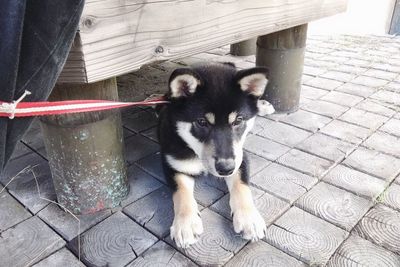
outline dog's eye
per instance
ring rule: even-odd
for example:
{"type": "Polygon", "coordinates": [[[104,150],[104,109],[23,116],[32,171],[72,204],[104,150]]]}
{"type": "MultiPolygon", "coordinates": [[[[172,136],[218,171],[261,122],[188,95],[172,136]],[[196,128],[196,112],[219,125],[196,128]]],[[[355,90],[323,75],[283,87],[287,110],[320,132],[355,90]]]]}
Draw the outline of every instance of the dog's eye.
{"type": "Polygon", "coordinates": [[[240,116],[239,115],[233,123],[234,126],[237,126],[242,124],[243,122],[243,117],[240,116]]]}
{"type": "Polygon", "coordinates": [[[197,125],[201,127],[206,127],[208,124],[207,120],[204,118],[198,118],[196,121],[197,125]]]}

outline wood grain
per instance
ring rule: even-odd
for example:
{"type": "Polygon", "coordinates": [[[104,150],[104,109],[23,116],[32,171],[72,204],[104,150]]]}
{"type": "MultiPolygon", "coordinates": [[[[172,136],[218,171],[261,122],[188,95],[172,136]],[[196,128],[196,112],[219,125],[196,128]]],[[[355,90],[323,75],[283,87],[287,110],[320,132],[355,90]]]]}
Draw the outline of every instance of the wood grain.
{"type": "Polygon", "coordinates": [[[206,51],[218,47],[307,23],[313,20],[343,12],[346,8],[347,0],[285,0],[269,1],[259,0],[249,1],[229,0],[212,1],[196,0],[190,1],[172,0],[150,1],[88,0],[85,5],[80,23],[79,41],[74,42],[78,45],[68,60],[66,71],[61,74],[60,81],[65,82],[94,82],[123,74],[137,69],[144,64],[160,60],[175,59],[206,51]],[[84,62],[85,68],[81,69],[84,62]]]}
{"type": "Polygon", "coordinates": [[[382,199],[383,203],[388,206],[399,211],[400,211],[400,185],[394,184],[392,184],[383,194],[382,199]]]}

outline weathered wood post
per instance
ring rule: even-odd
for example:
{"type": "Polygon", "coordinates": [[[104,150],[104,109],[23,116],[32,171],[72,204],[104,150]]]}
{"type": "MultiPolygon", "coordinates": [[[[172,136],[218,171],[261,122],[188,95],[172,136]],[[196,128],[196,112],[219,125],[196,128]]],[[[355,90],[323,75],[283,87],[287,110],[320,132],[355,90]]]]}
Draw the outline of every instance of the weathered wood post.
{"type": "Polygon", "coordinates": [[[230,53],[235,56],[246,56],[255,55],[256,53],[256,44],[257,38],[254,38],[233,44],[230,47],[230,53]]]}
{"type": "Polygon", "coordinates": [[[307,24],[298,26],[263,36],[258,37],[257,43],[256,66],[264,66],[270,69],[270,79],[265,92],[265,99],[271,103],[277,112],[284,113],[288,113],[296,111],[299,106],[299,102],[303,69],[305,49],[307,33],[307,24]]]}
{"type": "MultiPolygon", "coordinates": [[[[44,137],[46,150],[59,203],[75,214],[83,214],[92,213],[107,208],[115,207],[127,194],[129,189],[127,179],[123,148],[123,138],[120,114],[118,110],[49,116],[41,117],[41,126],[44,137]]],[[[117,86],[115,77],[107,80],[91,84],[76,85],[66,84],[56,85],[48,101],[84,99],[118,100],[117,86]]]]}

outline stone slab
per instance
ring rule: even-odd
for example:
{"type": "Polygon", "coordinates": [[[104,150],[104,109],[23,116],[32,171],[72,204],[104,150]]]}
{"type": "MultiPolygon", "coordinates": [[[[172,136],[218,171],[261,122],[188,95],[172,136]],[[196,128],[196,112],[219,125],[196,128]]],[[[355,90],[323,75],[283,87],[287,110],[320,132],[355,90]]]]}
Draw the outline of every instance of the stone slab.
{"type": "Polygon", "coordinates": [[[129,165],[140,159],[145,157],[158,151],[159,151],[159,145],[151,140],[143,136],[138,134],[130,137],[125,140],[125,158],[127,162],[129,165]]]}
{"type": "Polygon", "coordinates": [[[400,120],[392,118],[383,125],[380,129],[380,131],[381,131],[394,135],[398,137],[400,137],[400,120]]]}
{"type": "MultiPolygon", "coordinates": [[[[124,266],[129,263],[142,253],[153,245],[158,239],[121,212],[117,212],[81,235],[80,240],[81,259],[86,265],[93,266],[124,266]]],[[[78,245],[79,239],[75,237],[68,245],[75,255],[78,255],[78,245]]]]}
{"type": "Polygon", "coordinates": [[[297,200],[295,203],[296,206],[306,211],[311,213],[320,218],[348,231],[352,229],[373,204],[373,202],[360,197],[331,185],[321,182],[315,186],[308,192],[297,200]]]}
{"type": "Polygon", "coordinates": [[[322,129],[321,132],[328,135],[338,138],[351,143],[358,144],[359,144],[364,140],[371,134],[371,130],[345,122],[334,120],[336,121],[333,121],[322,129]]]}
{"type": "Polygon", "coordinates": [[[253,176],[262,170],[270,164],[271,164],[271,161],[269,161],[261,157],[251,153],[246,153],[248,159],[249,167],[249,173],[251,178],[253,176]]]}
{"type": "Polygon", "coordinates": [[[383,70],[373,69],[371,68],[363,74],[363,75],[381,79],[385,80],[390,81],[396,78],[399,74],[395,72],[391,72],[387,70],[383,70]]]}
{"type": "Polygon", "coordinates": [[[385,205],[390,207],[395,210],[400,211],[400,185],[396,184],[392,184],[380,197],[380,202],[385,205]]]}
{"type": "Polygon", "coordinates": [[[67,263],[69,267],[85,267],[85,265],[76,258],[68,249],[64,248],[44,259],[32,267],[65,267],[67,263]]]}
{"type": "Polygon", "coordinates": [[[335,81],[335,80],[318,77],[315,78],[306,82],[305,84],[309,86],[310,86],[327,90],[333,90],[338,87],[342,85],[343,83],[339,81],[335,81]]]}
{"type": "Polygon", "coordinates": [[[329,91],[305,85],[302,85],[301,90],[301,97],[302,97],[314,100],[318,99],[323,96],[330,92],[329,91]]]}
{"type": "Polygon", "coordinates": [[[135,163],[138,167],[142,169],[165,184],[167,184],[167,182],[164,176],[163,170],[161,162],[161,154],[162,153],[158,152],[143,158],[135,163]]]}
{"type": "Polygon", "coordinates": [[[65,245],[65,241],[54,232],[43,222],[37,217],[32,217],[12,228],[11,228],[1,233],[0,244],[0,250],[1,266],[13,266],[18,267],[29,266],[40,261],[61,248],[65,245]]]}
{"type": "Polygon", "coordinates": [[[300,260],[309,265],[317,266],[321,266],[325,265],[338,247],[345,239],[348,235],[347,232],[300,209],[295,207],[292,207],[271,226],[267,230],[266,241],[270,244],[295,258],[300,260]]]}
{"type": "Polygon", "coordinates": [[[313,113],[302,110],[298,110],[297,112],[292,113],[288,115],[284,118],[281,121],[298,127],[312,132],[315,132],[322,128],[331,121],[331,119],[327,117],[323,116],[313,113]]]}
{"type": "Polygon", "coordinates": [[[371,98],[385,102],[391,104],[400,105],[400,94],[395,92],[384,90],[379,90],[381,91],[377,91],[375,94],[371,95],[371,98]]]}
{"type": "Polygon", "coordinates": [[[315,156],[301,151],[296,149],[293,149],[283,156],[279,158],[277,162],[288,167],[290,167],[297,170],[312,176],[315,177],[322,177],[333,164],[333,162],[315,156]]]}
{"type": "Polygon", "coordinates": [[[129,114],[125,114],[122,119],[123,126],[132,131],[137,133],[148,129],[157,125],[157,118],[154,112],[141,110],[143,111],[141,111],[129,114]]]}
{"type": "Polygon", "coordinates": [[[283,166],[275,163],[273,163],[256,175],[251,178],[251,183],[255,186],[261,189],[290,203],[292,203],[298,198],[305,193],[314,185],[318,182],[318,179],[283,166]]]}
{"type": "Polygon", "coordinates": [[[56,204],[50,204],[45,208],[38,213],[38,216],[55,231],[60,235],[66,240],[69,241],[76,237],[79,233],[83,233],[88,229],[106,218],[111,215],[111,210],[106,210],[87,215],[72,216],[71,214],[65,211],[56,204]]]}
{"type": "Polygon", "coordinates": [[[343,72],[332,70],[321,75],[321,77],[330,79],[343,82],[348,82],[353,79],[358,75],[354,74],[343,72]]]}
{"type": "Polygon", "coordinates": [[[289,125],[283,123],[270,120],[264,118],[260,118],[256,123],[258,128],[261,130],[256,133],[261,136],[282,144],[288,146],[292,147],[301,142],[305,139],[311,135],[311,133],[293,126],[289,125]]]}
{"type": "Polygon", "coordinates": [[[359,76],[352,80],[351,79],[351,83],[359,84],[362,85],[370,87],[381,87],[387,84],[388,82],[387,80],[376,78],[367,76],[363,76],[366,74],[364,73],[363,75],[359,76]]]}
{"type": "Polygon", "coordinates": [[[309,102],[302,106],[302,109],[332,118],[336,118],[343,114],[347,109],[348,111],[348,107],[343,106],[333,103],[325,101],[319,100],[315,100],[309,102]]]}
{"type": "Polygon", "coordinates": [[[346,112],[341,116],[340,115],[339,120],[341,120],[368,128],[374,130],[375,130],[385,123],[388,120],[387,117],[366,111],[360,109],[352,108],[346,112]]]}
{"type": "Polygon", "coordinates": [[[225,265],[227,267],[259,266],[280,267],[287,266],[294,267],[307,266],[301,262],[270,245],[264,242],[253,242],[244,247],[236,256],[225,265]]]}
{"type": "Polygon", "coordinates": [[[359,147],[348,157],[344,160],[344,164],[351,167],[378,177],[388,182],[392,181],[400,171],[400,160],[394,157],[375,150],[359,147]]]}
{"type": "Polygon", "coordinates": [[[336,252],[331,259],[327,265],[327,267],[345,266],[380,266],[395,267],[400,266],[400,256],[399,256],[376,245],[355,235],[351,235],[336,252]]]}
{"type": "Polygon", "coordinates": [[[1,213],[0,220],[0,233],[17,224],[31,217],[31,214],[15,199],[1,186],[0,187],[0,215],[1,213]]]}
{"type": "MultiPolygon", "coordinates": [[[[200,235],[199,240],[188,249],[178,249],[186,256],[201,266],[219,266],[223,265],[227,262],[245,245],[247,241],[243,239],[239,235],[234,232],[231,222],[220,215],[208,209],[204,209],[201,213],[201,217],[203,222],[204,231],[202,235],[200,235]]],[[[165,240],[174,246],[176,245],[169,237],[165,240]]]]}
{"type": "Polygon", "coordinates": [[[386,153],[399,157],[400,155],[400,137],[393,136],[383,132],[378,131],[373,134],[362,144],[369,148],[373,149],[386,153]]]}
{"type": "Polygon", "coordinates": [[[159,241],[136,259],[130,264],[126,267],[159,266],[165,266],[174,267],[172,266],[181,267],[193,267],[198,266],[195,264],[186,257],[177,251],[172,247],[162,241],[159,241]]]}
{"type": "Polygon", "coordinates": [[[384,104],[377,100],[371,99],[365,99],[356,105],[355,107],[364,110],[371,112],[388,117],[389,117],[393,116],[396,112],[394,108],[389,105],[384,104]]]}
{"type": "Polygon", "coordinates": [[[334,185],[339,188],[352,192],[357,195],[365,197],[368,199],[374,199],[378,197],[385,189],[388,183],[384,181],[375,177],[356,170],[343,165],[338,165],[331,170],[323,179],[327,183],[334,185]]]}
{"type": "Polygon", "coordinates": [[[246,150],[252,153],[272,161],[276,159],[290,150],[290,148],[284,145],[275,142],[265,138],[255,135],[249,135],[246,140],[244,147],[246,150]]]}
{"type": "Polygon", "coordinates": [[[379,89],[372,87],[370,87],[362,85],[350,83],[346,83],[341,86],[335,89],[335,91],[341,92],[357,96],[366,98],[368,97],[377,91],[379,89]]]}
{"type": "Polygon", "coordinates": [[[327,101],[328,102],[332,102],[341,105],[351,107],[363,100],[363,98],[361,97],[350,94],[334,91],[331,92],[321,98],[321,100],[327,101]]]}
{"type": "Polygon", "coordinates": [[[400,229],[400,212],[394,210],[390,208],[383,205],[377,205],[371,210],[367,213],[354,230],[354,232],[363,238],[369,240],[378,245],[398,254],[400,253],[400,231],[397,229],[400,229]]]}
{"type": "Polygon", "coordinates": [[[324,158],[335,162],[339,162],[350,154],[354,150],[355,146],[354,144],[348,143],[344,141],[333,138],[329,136],[317,133],[307,139],[303,142],[296,146],[296,148],[324,158]]]}

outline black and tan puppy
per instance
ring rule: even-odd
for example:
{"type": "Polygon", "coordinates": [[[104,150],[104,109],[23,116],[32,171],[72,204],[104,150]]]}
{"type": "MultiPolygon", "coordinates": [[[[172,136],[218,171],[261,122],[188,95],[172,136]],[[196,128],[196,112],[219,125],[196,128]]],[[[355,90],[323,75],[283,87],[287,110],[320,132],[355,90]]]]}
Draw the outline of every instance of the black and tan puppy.
{"type": "Polygon", "coordinates": [[[258,100],[263,93],[267,84],[268,71],[264,68],[255,68],[239,71],[230,63],[215,63],[189,68],[177,69],[172,74],[169,81],[169,90],[166,97],[171,102],[160,110],[159,131],[159,137],[165,174],[174,191],[173,197],[175,218],[170,229],[171,237],[179,247],[186,247],[194,243],[199,235],[204,231],[198,208],[193,192],[196,177],[205,173],[209,173],[226,181],[230,194],[230,205],[233,216],[234,231],[242,234],[244,239],[257,240],[263,238],[266,230],[265,222],[254,205],[249,185],[248,163],[243,153],[243,146],[246,136],[252,128],[259,109],[258,100]]]}

